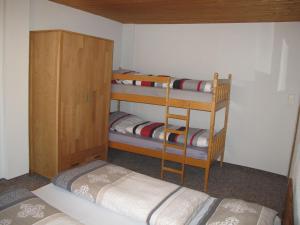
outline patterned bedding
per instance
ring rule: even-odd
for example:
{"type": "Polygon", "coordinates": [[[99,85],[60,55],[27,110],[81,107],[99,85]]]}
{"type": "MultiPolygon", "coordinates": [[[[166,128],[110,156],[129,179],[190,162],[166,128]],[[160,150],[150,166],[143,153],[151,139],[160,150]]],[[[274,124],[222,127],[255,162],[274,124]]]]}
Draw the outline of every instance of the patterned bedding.
{"type": "MultiPolygon", "coordinates": [[[[171,76],[170,88],[175,89],[187,90],[192,91],[210,93],[212,92],[212,83],[211,81],[203,80],[180,79],[172,77],[171,76]]],[[[128,80],[112,80],[113,85],[114,84],[120,84],[129,85],[140,86],[151,87],[166,88],[167,84],[146,81],[128,80]]],[[[139,75],[137,74],[144,75],[142,74],[134,71],[126,70],[116,70],[112,72],[114,73],[123,74],[134,74],[139,75]]],[[[150,76],[154,76],[152,75],[147,75],[150,76]]]]}
{"type": "Polygon", "coordinates": [[[246,225],[269,225],[273,224],[277,213],[273,210],[257,204],[235,199],[215,199],[204,193],[183,187],[167,182],[137,173],[127,169],[107,163],[103,161],[98,160],[88,164],[66,171],[54,178],[53,183],[58,186],[65,189],[78,196],[94,203],[100,205],[117,213],[151,225],[164,225],[168,224],[177,225],[205,225],[235,225],[239,224],[246,225]]]}
{"type": "MultiPolygon", "coordinates": [[[[148,138],[152,138],[154,139],[164,141],[164,123],[147,121],[135,115],[130,114],[123,112],[112,112],[110,115],[110,130],[118,132],[124,134],[132,134],[148,138]]],[[[209,140],[209,130],[206,129],[188,128],[188,133],[187,144],[191,146],[202,147],[207,147],[209,140]]],[[[184,135],[167,132],[167,141],[179,144],[184,144],[184,135]]],[[[182,127],[173,125],[169,125],[168,129],[179,130],[185,130],[185,127],[182,127]]]]}
{"type": "Polygon", "coordinates": [[[80,223],[63,213],[49,205],[29,191],[25,189],[18,189],[16,190],[10,191],[0,194],[0,225],[38,225],[80,225],[80,223]]]}

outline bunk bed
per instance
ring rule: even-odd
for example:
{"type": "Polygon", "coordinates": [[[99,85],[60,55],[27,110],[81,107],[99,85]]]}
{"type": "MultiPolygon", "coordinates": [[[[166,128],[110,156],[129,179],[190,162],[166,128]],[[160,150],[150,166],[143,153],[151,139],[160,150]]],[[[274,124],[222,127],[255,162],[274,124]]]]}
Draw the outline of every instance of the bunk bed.
{"type": "MultiPolygon", "coordinates": [[[[181,175],[181,180],[183,183],[184,175],[184,165],[189,165],[205,169],[204,186],[204,190],[207,191],[208,185],[209,172],[212,162],[220,158],[220,165],[222,166],[224,154],[229,109],[231,82],[231,74],[229,74],[227,79],[220,79],[218,73],[215,73],[212,81],[196,81],[200,84],[205,82],[211,84],[211,88],[207,90],[200,90],[198,85],[197,91],[189,90],[182,90],[175,87],[174,78],[162,75],[155,76],[142,74],[121,70],[114,72],[112,78],[112,88],[111,99],[118,101],[118,111],[120,111],[120,101],[157,105],[165,107],[164,138],[162,142],[150,140],[132,135],[118,133],[114,131],[110,131],[109,138],[109,147],[112,148],[162,159],[161,172],[161,178],[165,172],[171,172],[181,175]],[[177,130],[173,130],[169,128],[169,119],[181,120],[185,122],[185,127],[189,128],[190,114],[190,110],[196,110],[210,112],[210,122],[208,144],[206,148],[195,149],[195,147],[188,146],[187,139],[189,129],[177,130]],[[225,108],[224,127],[216,133],[215,129],[215,124],[216,112],[225,108]],[[184,136],[184,143],[180,144],[175,144],[168,141],[166,135],[172,133],[184,136]],[[170,107],[186,109],[186,115],[174,114],[170,113],[170,107]],[[182,165],[180,170],[172,168],[166,166],[165,161],[171,161],[179,163],[182,165]],[[199,151],[203,156],[198,157],[190,152],[194,149],[199,151]]],[[[180,80],[185,82],[185,79],[180,80]]]]}

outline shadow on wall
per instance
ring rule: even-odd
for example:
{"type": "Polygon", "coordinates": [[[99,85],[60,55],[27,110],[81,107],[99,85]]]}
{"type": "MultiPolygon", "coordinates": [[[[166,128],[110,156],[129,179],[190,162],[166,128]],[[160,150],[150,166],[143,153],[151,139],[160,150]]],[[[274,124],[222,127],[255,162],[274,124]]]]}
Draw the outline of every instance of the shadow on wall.
{"type": "Polygon", "coordinates": [[[300,87],[299,89],[300,79],[298,73],[300,66],[297,61],[300,57],[300,45],[297,41],[300,37],[300,32],[294,32],[295,28],[288,26],[291,24],[281,24],[277,23],[268,26],[262,25],[262,28],[258,30],[256,42],[256,54],[253,80],[239,80],[238,75],[233,82],[231,108],[231,113],[229,130],[227,154],[233,157],[232,162],[242,159],[241,164],[250,166],[255,159],[257,168],[260,168],[286,175],[292,143],[293,129],[295,123],[297,110],[297,102],[299,101],[300,87]],[[266,159],[270,159],[271,156],[273,160],[256,160],[256,158],[266,159]],[[276,165],[276,168],[272,169],[272,165],[276,165]],[[240,140],[237,141],[237,132],[240,140]]]}

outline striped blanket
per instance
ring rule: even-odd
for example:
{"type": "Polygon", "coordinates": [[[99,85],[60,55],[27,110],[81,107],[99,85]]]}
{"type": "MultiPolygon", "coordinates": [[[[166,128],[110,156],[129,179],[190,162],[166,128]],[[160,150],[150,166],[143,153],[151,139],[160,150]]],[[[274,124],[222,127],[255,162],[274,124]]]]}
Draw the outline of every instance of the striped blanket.
{"type": "MultiPolygon", "coordinates": [[[[151,138],[162,141],[164,140],[164,123],[147,121],[135,115],[130,114],[123,112],[112,112],[110,115],[110,130],[125,134],[132,134],[144,137],[151,138]]],[[[201,147],[207,147],[209,139],[209,130],[206,129],[188,128],[188,133],[187,144],[192,146],[201,147]]],[[[179,144],[184,144],[184,135],[177,134],[169,132],[166,135],[168,141],[179,144]]],[[[176,130],[180,130],[182,131],[186,129],[183,127],[173,125],[169,125],[169,129],[176,130]]]]}
{"type": "Polygon", "coordinates": [[[129,217],[144,224],[151,225],[229,225],[273,225],[274,220],[277,213],[273,210],[266,207],[236,199],[216,199],[204,193],[147,176],[103,161],[98,160],[88,164],[63,172],[53,179],[53,183],[58,186],[84,199],[111,210],[121,215],[129,217]]]}
{"type": "MultiPolygon", "coordinates": [[[[208,93],[212,93],[212,83],[211,81],[203,80],[181,79],[171,77],[170,86],[170,88],[174,89],[178,89],[192,91],[208,93]]],[[[158,83],[154,82],[147,81],[127,80],[112,80],[113,85],[114,84],[122,84],[127,85],[142,86],[151,87],[166,88],[167,84],[158,83]]],[[[115,73],[126,74],[137,74],[135,75],[141,74],[137,72],[128,70],[117,70],[113,72],[115,73]]],[[[147,75],[150,76],[154,76],[152,75],[147,75]]]]}

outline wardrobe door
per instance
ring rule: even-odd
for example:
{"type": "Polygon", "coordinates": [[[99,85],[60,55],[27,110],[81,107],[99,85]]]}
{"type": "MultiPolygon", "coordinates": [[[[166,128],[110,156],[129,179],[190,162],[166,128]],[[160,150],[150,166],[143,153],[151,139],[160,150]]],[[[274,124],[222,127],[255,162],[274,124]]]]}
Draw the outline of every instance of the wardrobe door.
{"type": "Polygon", "coordinates": [[[77,34],[67,32],[63,32],[62,39],[61,68],[60,66],[60,120],[59,137],[60,159],[60,170],[66,169],[79,163],[79,161],[75,159],[74,154],[84,151],[80,147],[79,141],[82,130],[81,124],[85,121],[80,122],[82,112],[87,100],[87,83],[85,77],[85,68],[83,63],[84,37],[77,34]]]}
{"type": "Polygon", "coordinates": [[[100,99],[98,102],[98,107],[102,109],[98,115],[98,119],[102,121],[100,128],[101,135],[100,136],[101,145],[103,145],[104,149],[103,155],[103,159],[107,160],[108,141],[109,127],[108,129],[109,123],[109,117],[111,98],[111,81],[113,62],[113,42],[111,41],[105,41],[105,50],[103,53],[103,59],[104,64],[101,71],[102,71],[101,76],[102,74],[101,84],[103,84],[99,87],[100,99]]]}
{"type": "Polygon", "coordinates": [[[60,105],[60,113],[61,117],[60,138],[61,160],[60,169],[63,170],[94,158],[104,158],[107,139],[106,129],[103,129],[106,125],[108,118],[108,105],[109,92],[111,69],[111,54],[106,53],[107,48],[106,41],[91,37],[67,32],[63,34],[63,39],[60,86],[61,90],[60,105]],[[107,87],[103,86],[107,83],[107,87]]]}
{"type": "Polygon", "coordinates": [[[111,78],[112,70],[112,53],[113,43],[110,41],[98,39],[90,37],[86,37],[85,41],[86,59],[88,63],[86,70],[88,79],[89,106],[86,113],[89,119],[85,125],[85,129],[84,143],[86,148],[94,151],[95,155],[92,155],[96,158],[106,159],[108,140],[108,127],[110,99],[111,78]]]}
{"type": "Polygon", "coordinates": [[[58,111],[58,85],[59,79],[58,75],[59,61],[60,32],[52,31],[39,32],[33,31],[30,34],[30,78],[29,87],[29,122],[30,158],[30,171],[50,178],[57,174],[58,164],[58,111]]]}

